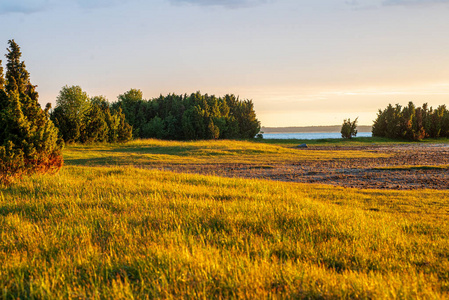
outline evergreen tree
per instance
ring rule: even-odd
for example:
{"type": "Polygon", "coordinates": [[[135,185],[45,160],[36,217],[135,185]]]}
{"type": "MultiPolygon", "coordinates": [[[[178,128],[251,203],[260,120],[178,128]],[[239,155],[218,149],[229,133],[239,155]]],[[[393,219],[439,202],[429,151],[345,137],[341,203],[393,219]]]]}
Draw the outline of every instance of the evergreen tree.
{"type": "Polygon", "coordinates": [[[96,104],[92,104],[89,109],[89,111],[85,114],[82,126],[81,134],[80,138],[80,142],[84,143],[101,142],[107,140],[108,130],[108,125],[105,119],[105,115],[100,105],[96,104]]]}
{"type": "Polygon", "coordinates": [[[109,108],[108,107],[104,112],[105,116],[105,121],[107,125],[108,129],[108,131],[106,139],[108,143],[114,143],[118,141],[118,129],[120,125],[120,121],[119,117],[115,114],[112,114],[109,108]]]}
{"type": "Polygon", "coordinates": [[[219,128],[214,123],[212,119],[209,119],[208,122],[207,131],[207,135],[205,136],[209,139],[218,139],[220,132],[219,128]]]}
{"type": "Polygon", "coordinates": [[[126,120],[125,116],[122,111],[120,107],[116,112],[115,115],[116,116],[118,120],[117,137],[117,141],[120,142],[126,142],[132,139],[133,135],[133,128],[126,120]]]}
{"type": "Polygon", "coordinates": [[[442,105],[442,107],[444,111],[442,119],[441,132],[441,137],[448,138],[449,138],[449,111],[447,110],[445,105],[442,105]]]}
{"type": "Polygon", "coordinates": [[[6,65],[7,69],[6,76],[6,92],[9,94],[14,92],[18,92],[20,96],[20,94],[24,94],[29,83],[29,73],[26,71],[24,62],[20,60],[22,54],[18,45],[14,40],[8,41],[10,48],[6,50],[9,52],[5,55],[7,59],[7,63],[6,65]]]}
{"type": "Polygon", "coordinates": [[[384,111],[379,110],[376,120],[374,122],[372,131],[373,136],[404,139],[415,140],[419,140],[427,137],[436,138],[449,136],[449,112],[444,105],[439,106],[437,109],[429,108],[426,102],[421,107],[417,107],[410,101],[407,107],[402,108],[398,103],[394,108],[390,103],[384,111]]]}
{"type": "Polygon", "coordinates": [[[375,119],[372,128],[372,135],[375,137],[385,137],[385,136],[387,125],[386,119],[384,111],[383,111],[379,109],[378,111],[376,121],[375,119]]]}
{"type": "Polygon", "coordinates": [[[80,142],[85,143],[99,142],[103,142],[108,140],[108,136],[109,128],[106,115],[107,111],[109,111],[109,104],[107,100],[104,96],[95,96],[90,99],[89,110],[83,115],[81,134],[80,138],[80,142]]]}
{"type": "Polygon", "coordinates": [[[4,145],[3,144],[5,138],[5,134],[6,134],[4,130],[2,130],[6,125],[6,120],[4,114],[9,102],[8,96],[5,90],[5,82],[3,72],[2,62],[0,59],[0,145],[4,145]]]}
{"type": "Polygon", "coordinates": [[[191,140],[199,139],[194,125],[195,113],[194,109],[190,108],[183,114],[182,121],[182,125],[183,135],[184,139],[191,140]]]}
{"type": "Polygon", "coordinates": [[[142,129],[142,134],[147,137],[153,137],[159,139],[164,139],[166,136],[166,131],[164,122],[160,117],[156,116],[150,121],[145,124],[142,129]]]}
{"type": "Polygon", "coordinates": [[[422,105],[422,122],[425,134],[424,138],[425,137],[429,137],[429,135],[431,124],[430,115],[432,111],[432,108],[429,109],[427,102],[422,105]]]}
{"type": "Polygon", "coordinates": [[[416,138],[415,137],[416,133],[414,130],[413,123],[415,122],[416,116],[416,110],[415,105],[411,102],[409,102],[408,106],[404,107],[401,114],[402,119],[401,122],[401,138],[412,139],[416,138]]]}
{"type": "Polygon", "coordinates": [[[417,107],[415,111],[415,117],[414,121],[412,125],[414,134],[413,136],[413,140],[419,140],[424,138],[425,136],[425,132],[423,124],[422,108],[421,107],[417,107]]]}
{"type": "Polygon", "coordinates": [[[3,78],[3,69],[0,76],[0,113],[1,117],[0,130],[0,181],[6,183],[13,179],[22,175],[38,172],[45,172],[58,170],[62,165],[62,157],[61,153],[62,143],[57,137],[57,130],[49,119],[48,110],[43,111],[37,101],[38,96],[34,86],[29,82],[29,74],[26,70],[24,62],[20,61],[21,55],[20,48],[14,41],[10,39],[7,59],[6,82],[3,78]]]}
{"type": "Polygon", "coordinates": [[[62,107],[57,106],[51,113],[50,117],[51,119],[59,130],[60,137],[67,143],[71,143],[79,141],[81,134],[81,123],[76,121],[75,119],[71,119],[66,116],[64,111],[62,107]]]}
{"type": "Polygon", "coordinates": [[[430,116],[430,120],[429,137],[433,138],[437,138],[441,137],[441,134],[443,125],[442,123],[445,110],[446,109],[441,106],[440,105],[437,109],[433,110],[430,116]]]}
{"type": "Polygon", "coordinates": [[[141,90],[135,89],[130,89],[130,90],[118,96],[118,102],[112,107],[116,108],[120,107],[122,111],[126,118],[127,123],[133,127],[133,136],[139,137],[140,133],[139,131],[141,126],[145,123],[142,119],[142,115],[139,112],[140,105],[143,101],[143,95],[141,90]]]}
{"type": "Polygon", "coordinates": [[[165,119],[164,121],[165,125],[164,129],[165,127],[166,138],[171,139],[178,140],[182,138],[181,132],[182,131],[178,129],[181,127],[181,122],[178,121],[182,120],[182,116],[179,120],[171,114],[170,112],[169,114],[165,119]]]}
{"type": "Polygon", "coordinates": [[[118,97],[119,101],[113,104],[113,108],[122,107],[128,123],[133,124],[135,136],[145,138],[159,138],[177,140],[213,139],[222,138],[253,138],[260,131],[260,123],[256,117],[252,100],[240,100],[233,95],[227,95],[223,98],[218,98],[213,95],[203,94],[197,92],[190,95],[180,95],[170,94],[165,97],[161,95],[157,98],[150,100],[143,100],[140,90],[131,90],[118,97]]]}
{"type": "Polygon", "coordinates": [[[0,60],[0,90],[3,91],[4,91],[4,87],[5,81],[3,71],[2,60],[0,60]]]}

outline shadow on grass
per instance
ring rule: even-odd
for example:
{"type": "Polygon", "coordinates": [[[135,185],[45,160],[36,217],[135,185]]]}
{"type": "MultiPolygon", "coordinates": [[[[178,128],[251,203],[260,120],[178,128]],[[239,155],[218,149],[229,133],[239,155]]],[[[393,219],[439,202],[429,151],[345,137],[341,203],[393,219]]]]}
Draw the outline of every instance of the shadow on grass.
{"type": "MultiPolygon", "coordinates": [[[[15,204],[9,204],[0,206],[0,216],[5,217],[12,215],[17,215],[21,217],[34,222],[38,222],[43,220],[48,219],[49,213],[51,211],[54,209],[54,205],[51,205],[39,203],[32,203],[34,204],[26,203],[17,203],[15,204]]],[[[20,191],[19,195],[23,196],[22,195],[24,191],[20,191]]],[[[14,192],[14,196],[18,195],[14,192]]]]}
{"type": "Polygon", "coordinates": [[[194,150],[200,149],[196,146],[192,146],[185,145],[181,146],[125,146],[120,146],[113,149],[107,150],[98,150],[100,151],[120,153],[130,153],[151,154],[162,154],[169,155],[186,156],[190,154],[194,150]]]}
{"type": "Polygon", "coordinates": [[[72,147],[68,152],[64,159],[65,165],[78,166],[117,166],[162,163],[172,163],[175,161],[183,161],[187,158],[186,163],[191,157],[192,159],[222,157],[226,156],[233,157],[239,157],[245,155],[254,156],[268,154],[276,154],[278,150],[264,150],[248,148],[241,149],[225,145],[213,145],[209,146],[199,145],[171,145],[163,146],[159,145],[155,146],[151,145],[126,145],[111,145],[87,146],[82,148],[72,147]]]}
{"type": "MultiPolygon", "coordinates": [[[[113,145],[113,148],[86,148],[89,153],[86,157],[78,158],[70,158],[70,155],[64,158],[64,164],[71,166],[115,166],[132,165],[141,163],[144,159],[146,163],[153,162],[144,155],[161,155],[180,156],[185,157],[191,155],[194,150],[199,149],[199,147],[193,146],[169,146],[165,147],[163,146],[129,145],[113,145]]],[[[83,150],[74,148],[70,150],[76,152],[83,150]]]]}
{"type": "Polygon", "coordinates": [[[65,158],[64,160],[64,164],[70,166],[110,166],[127,165],[129,160],[127,160],[121,159],[117,157],[105,157],[97,158],[99,157],[95,158],[85,158],[75,159],[65,158]]]}

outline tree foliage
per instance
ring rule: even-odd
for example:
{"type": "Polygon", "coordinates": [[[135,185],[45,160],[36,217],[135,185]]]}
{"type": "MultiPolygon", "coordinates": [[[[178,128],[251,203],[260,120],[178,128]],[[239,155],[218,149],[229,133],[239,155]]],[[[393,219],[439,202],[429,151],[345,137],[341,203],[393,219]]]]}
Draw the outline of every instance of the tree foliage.
{"type": "Polygon", "coordinates": [[[90,108],[90,99],[86,92],[82,91],[81,87],[77,86],[64,86],[60,92],[56,100],[56,107],[52,114],[52,119],[58,128],[65,142],[74,142],[86,138],[82,136],[84,128],[83,127],[86,116],[89,112],[90,108]]]}
{"type": "Polygon", "coordinates": [[[143,100],[141,91],[133,89],[117,97],[118,101],[113,104],[113,108],[122,108],[127,120],[133,128],[134,136],[141,138],[152,138],[176,140],[188,140],[211,139],[253,138],[260,130],[260,123],[256,117],[253,102],[249,100],[239,100],[235,95],[228,95],[219,98],[198,92],[190,95],[179,95],[171,94],[150,100],[143,100]]]}
{"type": "Polygon", "coordinates": [[[390,104],[383,110],[379,110],[372,129],[373,136],[384,137],[398,139],[419,140],[425,138],[438,138],[442,137],[449,138],[449,112],[445,105],[440,105],[437,109],[429,108],[426,102],[422,107],[417,107],[410,101],[407,106],[403,107],[397,103],[394,107],[390,104]]]}
{"type": "Polygon", "coordinates": [[[77,142],[82,143],[105,142],[124,142],[129,141],[132,137],[132,127],[126,122],[125,117],[120,108],[113,110],[105,97],[101,96],[90,97],[78,86],[65,86],[61,90],[56,102],[57,106],[51,113],[51,118],[59,129],[61,137],[68,143],[77,142]]]}
{"type": "Polygon", "coordinates": [[[24,174],[55,171],[59,170],[63,162],[61,152],[63,145],[62,141],[58,139],[58,132],[54,125],[49,118],[48,111],[51,105],[47,104],[46,110],[42,110],[38,102],[38,94],[35,90],[35,86],[30,83],[29,74],[26,69],[24,62],[20,60],[22,54],[18,45],[14,40],[10,40],[7,54],[6,73],[4,78],[0,60],[0,182],[7,183],[24,174]]]}
{"type": "Polygon", "coordinates": [[[341,134],[342,138],[349,139],[356,136],[357,134],[357,124],[358,118],[356,118],[352,123],[350,119],[345,119],[342,125],[341,130],[341,134]]]}

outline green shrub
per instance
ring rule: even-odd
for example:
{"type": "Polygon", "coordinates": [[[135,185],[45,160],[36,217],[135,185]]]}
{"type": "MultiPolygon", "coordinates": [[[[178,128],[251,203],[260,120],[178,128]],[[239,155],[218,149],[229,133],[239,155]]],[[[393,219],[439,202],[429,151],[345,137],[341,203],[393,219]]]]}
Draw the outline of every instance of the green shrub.
{"type": "Polygon", "coordinates": [[[357,135],[357,131],[356,126],[357,128],[357,122],[358,118],[357,118],[352,122],[351,123],[350,119],[345,119],[342,125],[341,130],[341,134],[342,138],[349,139],[356,136],[357,135]]]}

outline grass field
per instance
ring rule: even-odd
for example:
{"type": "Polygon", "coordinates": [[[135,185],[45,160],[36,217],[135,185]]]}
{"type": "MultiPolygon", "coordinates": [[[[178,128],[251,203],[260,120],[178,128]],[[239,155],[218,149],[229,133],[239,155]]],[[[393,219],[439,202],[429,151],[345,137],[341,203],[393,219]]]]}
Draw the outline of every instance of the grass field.
{"type": "Polygon", "coordinates": [[[229,163],[240,164],[269,164],[273,163],[280,164],[292,161],[317,160],[382,157],[383,155],[365,151],[355,150],[342,151],[324,150],[303,151],[282,145],[240,141],[228,141],[224,140],[188,142],[164,141],[150,139],[148,140],[137,140],[125,144],[105,145],[74,145],[67,147],[64,153],[65,165],[99,166],[150,166],[168,164],[222,164],[229,163]]]}
{"type": "Polygon", "coordinates": [[[403,191],[362,190],[318,185],[185,174],[142,168],[161,162],[165,164],[187,164],[191,162],[209,164],[238,160],[246,163],[263,164],[267,159],[274,164],[287,160],[364,157],[374,157],[375,153],[360,151],[302,151],[271,144],[223,141],[213,142],[165,142],[149,140],[120,145],[69,146],[65,151],[66,166],[57,175],[32,176],[0,190],[0,299],[103,299],[188,298],[197,299],[226,298],[292,298],[441,299],[449,297],[449,192],[433,190],[403,191]]]}

